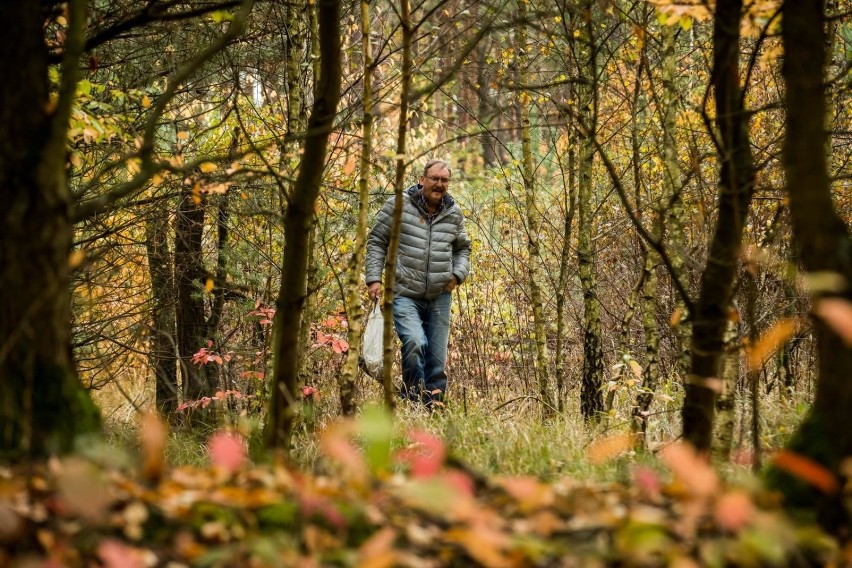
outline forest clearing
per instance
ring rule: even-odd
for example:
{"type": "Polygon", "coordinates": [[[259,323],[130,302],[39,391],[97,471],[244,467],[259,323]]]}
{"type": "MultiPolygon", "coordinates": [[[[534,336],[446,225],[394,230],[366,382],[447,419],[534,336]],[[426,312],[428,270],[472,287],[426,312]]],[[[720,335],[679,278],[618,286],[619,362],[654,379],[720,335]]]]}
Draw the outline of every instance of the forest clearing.
{"type": "Polygon", "coordinates": [[[849,103],[852,62],[852,4],[844,0],[389,0],[42,0],[3,3],[0,177],[0,567],[358,566],[362,568],[468,566],[852,566],[852,428],[852,267],[849,103]]]}

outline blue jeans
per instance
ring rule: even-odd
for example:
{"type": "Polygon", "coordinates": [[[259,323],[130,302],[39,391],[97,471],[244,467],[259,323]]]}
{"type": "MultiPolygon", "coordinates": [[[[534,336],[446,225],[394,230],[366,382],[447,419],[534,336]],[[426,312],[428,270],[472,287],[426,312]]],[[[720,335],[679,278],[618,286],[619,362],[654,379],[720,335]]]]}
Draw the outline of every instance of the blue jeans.
{"type": "Polygon", "coordinates": [[[402,372],[403,384],[401,396],[406,399],[428,403],[433,400],[440,400],[447,389],[447,377],[445,371],[449,333],[451,300],[452,296],[450,292],[445,292],[433,300],[415,299],[398,296],[394,296],[393,309],[394,325],[402,344],[402,372]]]}

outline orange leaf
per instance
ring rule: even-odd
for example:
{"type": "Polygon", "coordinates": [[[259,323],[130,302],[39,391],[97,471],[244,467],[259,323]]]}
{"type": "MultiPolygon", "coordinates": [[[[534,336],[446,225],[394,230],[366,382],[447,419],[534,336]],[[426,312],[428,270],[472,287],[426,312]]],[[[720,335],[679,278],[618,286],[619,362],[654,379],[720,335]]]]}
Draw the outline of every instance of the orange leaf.
{"type": "Polygon", "coordinates": [[[847,346],[852,346],[852,302],[841,298],[822,298],[815,303],[814,309],[814,313],[821,319],[839,336],[843,339],[847,346]]]}
{"type": "Polygon", "coordinates": [[[594,441],[586,450],[587,456],[590,462],[594,464],[600,464],[634,448],[635,442],[635,436],[627,434],[623,434],[609,437],[594,441]]]}
{"type": "Polygon", "coordinates": [[[679,326],[683,318],[684,311],[682,307],[677,307],[672,313],[669,321],[670,327],[675,328],[679,326]]]}
{"type": "Polygon", "coordinates": [[[349,177],[355,170],[357,164],[356,160],[354,156],[351,156],[347,161],[344,166],[344,174],[349,177]]]}
{"type": "Polygon", "coordinates": [[[168,437],[168,426],[157,413],[149,412],[142,415],[139,433],[143,460],[142,471],[143,478],[150,481],[160,480],[164,469],[165,457],[165,450],[168,437]]]}
{"type": "Polygon", "coordinates": [[[750,522],[754,517],[755,509],[754,504],[750,496],[742,491],[733,491],[723,495],[716,504],[715,513],[716,520],[723,529],[733,532],[738,531],[750,522]]]}
{"type": "Polygon", "coordinates": [[[714,494],[718,486],[718,477],[705,458],[700,454],[689,443],[676,442],[663,449],[660,454],[662,459],[668,466],[676,477],[697,497],[707,497],[714,494]]]}
{"type": "Polygon", "coordinates": [[[528,476],[519,476],[502,479],[500,483],[507,493],[517,500],[521,510],[527,512],[541,508],[550,505],[553,500],[553,494],[551,486],[541,483],[535,478],[528,476]]]}
{"type": "Polygon", "coordinates": [[[793,318],[785,318],[774,323],[761,337],[760,336],[748,350],[747,362],[749,371],[754,371],[759,369],[769,357],[777,351],[790,337],[796,333],[797,327],[797,321],[793,318]]]}
{"type": "Polygon", "coordinates": [[[787,450],[781,450],[775,454],[774,461],[775,466],[804,481],[812,485],[827,494],[833,494],[837,492],[840,487],[836,478],[826,467],[807,457],[787,450]]]}
{"type": "Polygon", "coordinates": [[[373,535],[362,544],[358,552],[359,558],[358,566],[361,568],[389,568],[395,565],[397,559],[397,555],[393,549],[393,544],[397,537],[397,531],[390,527],[385,527],[373,535]]]}
{"type": "Polygon", "coordinates": [[[347,421],[336,424],[328,428],[322,436],[320,442],[320,446],[323,454],[339,463],[347,473],[357,477],[363,477],[367,471],[367,466],[362,454],[351,441],[353,433],[353,424],[347,421]]]}

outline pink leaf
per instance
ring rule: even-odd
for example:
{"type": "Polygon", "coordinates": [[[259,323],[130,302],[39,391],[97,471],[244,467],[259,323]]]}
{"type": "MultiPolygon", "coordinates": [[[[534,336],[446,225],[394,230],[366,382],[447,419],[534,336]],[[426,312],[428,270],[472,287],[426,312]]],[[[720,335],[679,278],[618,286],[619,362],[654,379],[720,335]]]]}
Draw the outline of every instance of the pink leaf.
{"type": "Polygon", "coordinates": [[[318,344],[322,345],[326,344],[330,342],[332,338],[331,335],[329,335],[319,331],[317,331],[316,336],[316,340],[318,344]]]}
{"type": "Polygon", "coordinates": [[[717,502],[715,510],[715,516],[717,521],[722,528],[732,532],[737,531],[745,526],[753,519],[755,512],[755,507],[750,496],[741,491],[733,491],[723,495],[717,502]]]}
{"type": "Polygon", "coordinates": [[[105,568],[146,568],[146,564],[142,553],[139,549],[128,546],[117,540],[108,538],[101,541],[98,546],[97,554],[105,568]]]}
{"type": "Polygon", "coordinates": [[[303,397],[307,398],[311,398],[319,392],[315,387],[306,385],[302,387],[302,391],[303,397]]]}
{"type": "Polygon", "coordinates": [[[434,476],[441,468],[444,462],[446,451],[442,440],[425,431],[416,430],[411,432],[409,436],[415,444],[399,453],[400,459],[410,465],[411,473],[414,478],[426,478],[434,476]]]}
{"type": "Polygon", "coordinates": [[[839,336],[843,339],[847,346],[852,346],[852,303],[844,299],[831,297],[818,300],[815,304],[814,311],[817,316],[821,319],[839,336]]]}
{"type": "Polygon", "coordinates": [[[640,465],[634,468],[633,473],[634,484],[648,497],[652,499],[656,499],[660,497],[662,489],[662,484],[657,474],[649,467],[640,465]]]}
{"type": "Polygon", "coordinates": [[[208,443],[208,447],[211,461],[214,467],[233,473],[240,469],[246,458],[246,450],[243,438],[237,434],[226,432],[219,432],[210,437],[208,443]]]}

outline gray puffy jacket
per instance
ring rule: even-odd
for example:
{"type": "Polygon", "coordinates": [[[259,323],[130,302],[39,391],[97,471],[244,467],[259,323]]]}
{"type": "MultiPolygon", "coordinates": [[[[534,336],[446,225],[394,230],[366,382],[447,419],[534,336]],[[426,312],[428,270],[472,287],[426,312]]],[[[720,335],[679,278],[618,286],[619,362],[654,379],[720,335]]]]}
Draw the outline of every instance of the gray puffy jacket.
{"type": "MultiPolygon", "coordinates": [[[[406,297],[432,299],[440,295],[454,275],[460,285],[467,278],[470,268],[469,260],[471,244],[464,227],[464,218],[460,207],[446,194],[444,208],[430,224],[426,213],[411,197],[422,190],[418,184],[408,189],[403,195],[403,207],[400,238],[395,277],[395,294],[406,297]]],[[[395,199],[392,197],[384,204],[368,237],[366,261],[366,281],[367,285],[381,280],[388,247],[395,199]]]]}

